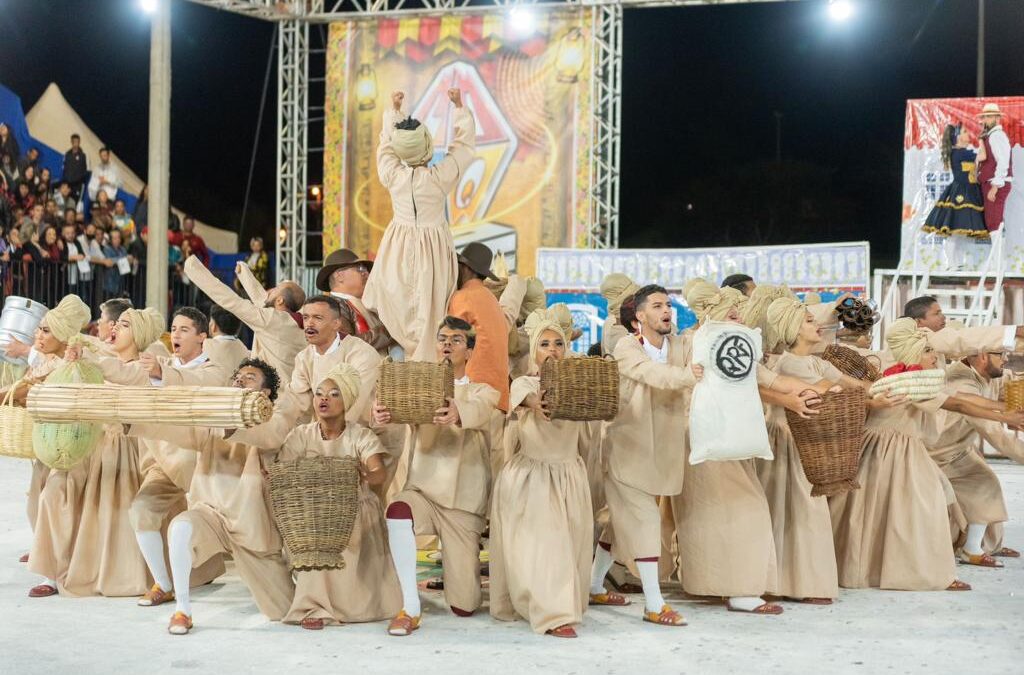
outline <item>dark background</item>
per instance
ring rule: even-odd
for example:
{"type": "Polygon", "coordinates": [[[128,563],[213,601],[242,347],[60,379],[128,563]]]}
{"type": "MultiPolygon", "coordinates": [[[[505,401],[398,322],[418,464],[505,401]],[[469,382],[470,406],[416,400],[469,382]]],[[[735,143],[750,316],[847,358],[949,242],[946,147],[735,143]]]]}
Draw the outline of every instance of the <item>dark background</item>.
{"type": "MultiPolygon", "coordinates": [[[[620,246],[629,247],[746,245],[870,239],[874,266],[893,264],[898,256],[905,99],[975,95],[976,0],[854,0],[858,13],[844,25],[829,22],[824,0],[743,5],[626,10],[624,22],[620,246]],[[776,162],[775,111],[781,112],[781,162],[776,162]]],[[[239,229],[274,25],[178,0],[173,3],[172,167],[171,202],[212,225],[239,229]]],[[[0,13],[0,82],[19,94],[27,111],[52,80],[95,132],[142,177],[147,167],[149,25],[134,0],[6,0],[0,13]]],[[[986,94],[1024,95],[1024,1],[987,0],[986,94]]],[[[254,233],[273,240],[276,121],[276,56],[275,52],[242,244],[254,233]]],[[[311,105],[322,105],[323,86],[312,86],[311,105]]],[[[319,181],[319,155],[310,164],[310,182],[319,181]]],[[[321,74],[323,55],[313,55],[310,73],[321,74]]],[[[310,146],[322,145],[322,126],[311,131],[310,146]]],[[[324,27],[313,27],[312,43],[319,46],[324,27]]]]}

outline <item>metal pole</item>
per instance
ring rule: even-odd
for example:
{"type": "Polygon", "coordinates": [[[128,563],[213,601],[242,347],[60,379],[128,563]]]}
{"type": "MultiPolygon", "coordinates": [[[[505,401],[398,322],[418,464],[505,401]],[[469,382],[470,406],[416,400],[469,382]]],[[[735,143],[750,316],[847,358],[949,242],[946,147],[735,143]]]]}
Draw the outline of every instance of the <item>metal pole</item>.
{"type": "Polygon", "coordinates": [[[984,44],[985,40],[984,19],[985,0],[978,0],[978,24],[977,49],[976,97],[984,97],[984,56],[985,48],[984,44]]]}
{"type": "Polygon", "coordinates": [[[149,190],[146,292],[146,305],[166,313],[168,308],[168,242],[167,237],[169,206],[169,136],[171,84],[171,65],[170,0],[159,0],[152,18],[151,31],[149,130],[148,185],[149,190]]]}

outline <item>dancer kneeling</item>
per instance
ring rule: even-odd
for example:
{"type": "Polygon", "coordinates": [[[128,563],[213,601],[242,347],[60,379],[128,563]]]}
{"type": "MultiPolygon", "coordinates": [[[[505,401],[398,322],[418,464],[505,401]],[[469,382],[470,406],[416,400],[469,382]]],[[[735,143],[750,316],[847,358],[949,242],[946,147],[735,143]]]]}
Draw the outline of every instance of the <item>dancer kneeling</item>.
{"type": "MultiPolygon", "coordinates": [[[[588,604],[593,520],[587,473],[581,454],[589,449],[588,422],[551,420],[537,374],[516,378],[511,387],[510,410],[518,410],[517,438],[512,441],[519,448],[495,481],[491,515],[490,612],[498,620],[528,619],[534,632],[564,637],[576,637],[572,624],[579,623],[588,604]]],[[[557,321],[544,310],[536,310],[527,320],[534,374],[548,358],[561,359],[565,356],[567,339],[557,321]]]]}

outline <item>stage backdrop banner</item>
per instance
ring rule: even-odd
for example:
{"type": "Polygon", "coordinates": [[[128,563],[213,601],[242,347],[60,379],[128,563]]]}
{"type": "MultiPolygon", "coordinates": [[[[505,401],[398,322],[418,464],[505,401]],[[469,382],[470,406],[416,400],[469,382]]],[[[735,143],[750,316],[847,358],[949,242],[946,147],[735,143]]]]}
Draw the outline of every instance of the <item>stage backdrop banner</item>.
{"type": "MultiPolygon", "coordinates": [[[[937,199],[952,180],[952,173],[943,167],[941,156],[942,135],[947,124],[962,124],[972,137],[971,145],[976,150],[980,143],[979,137],[983,129],[977,117],[985,103],[996,103],[1005,114],[1002,125],[1010,140],[1012,163],[1017,174],[1024,173],[1024,97],[1008,97],[908,100],[906,109],[901,248],[901,266],[939,270],[947,269],[960,261],[956,256],[950,256],[948,238],[922,232],[922,228],[937,199]]],[[[1006,235],[1004,250],[1005,273],[1024,274],[1024,185],[1014,182],[1006,203],[1004,215],[1004,231],[1006,235]]],[[[979,269],[988,257],[991,246],[990,242],[957,237],[956,244],[964,253],[968,268],[979,269]]]]}
{"type": "Polygon", "coordinates": [[[536,21],[528,29],[515,26],[502,14],[461,14],[442,17],[372,19],[333,23],[329,31],[325,111],[324,196],[324,254],[345,245],[360,254],[374,254],[393,214],[389,196],[377,177],[375,155],[383,118],[394,90],[406,92],[406,110],[426,125],[435,142],[434,162],[443,157],[452,138],[452,107],[446,95],[449,87],[459,87],[477,123],[476,157],[447,201],[448,213],[457,249],[472,241],[482,241],[505,256],[511,270],[532,275],[538,246],[577,247],[585,244],[589,213],[592,65],[590,46],[595,13],[590,8],[570,11],[536,12],[536,21]]]}

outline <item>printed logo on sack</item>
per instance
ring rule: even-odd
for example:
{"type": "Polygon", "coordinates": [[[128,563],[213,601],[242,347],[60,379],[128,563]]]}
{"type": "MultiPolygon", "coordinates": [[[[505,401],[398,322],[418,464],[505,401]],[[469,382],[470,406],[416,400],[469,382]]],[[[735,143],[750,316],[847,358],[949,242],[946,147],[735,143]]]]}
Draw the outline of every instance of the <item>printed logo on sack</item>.
{"type": "Polygon", "coordinates": [[[712,348],[713,361],[717,371],[727,380],[736,381],[742,380],[748,376],[754,367],[754,346],[746,335],[738,333],[726,333],[718,338],[712,348]]]}

